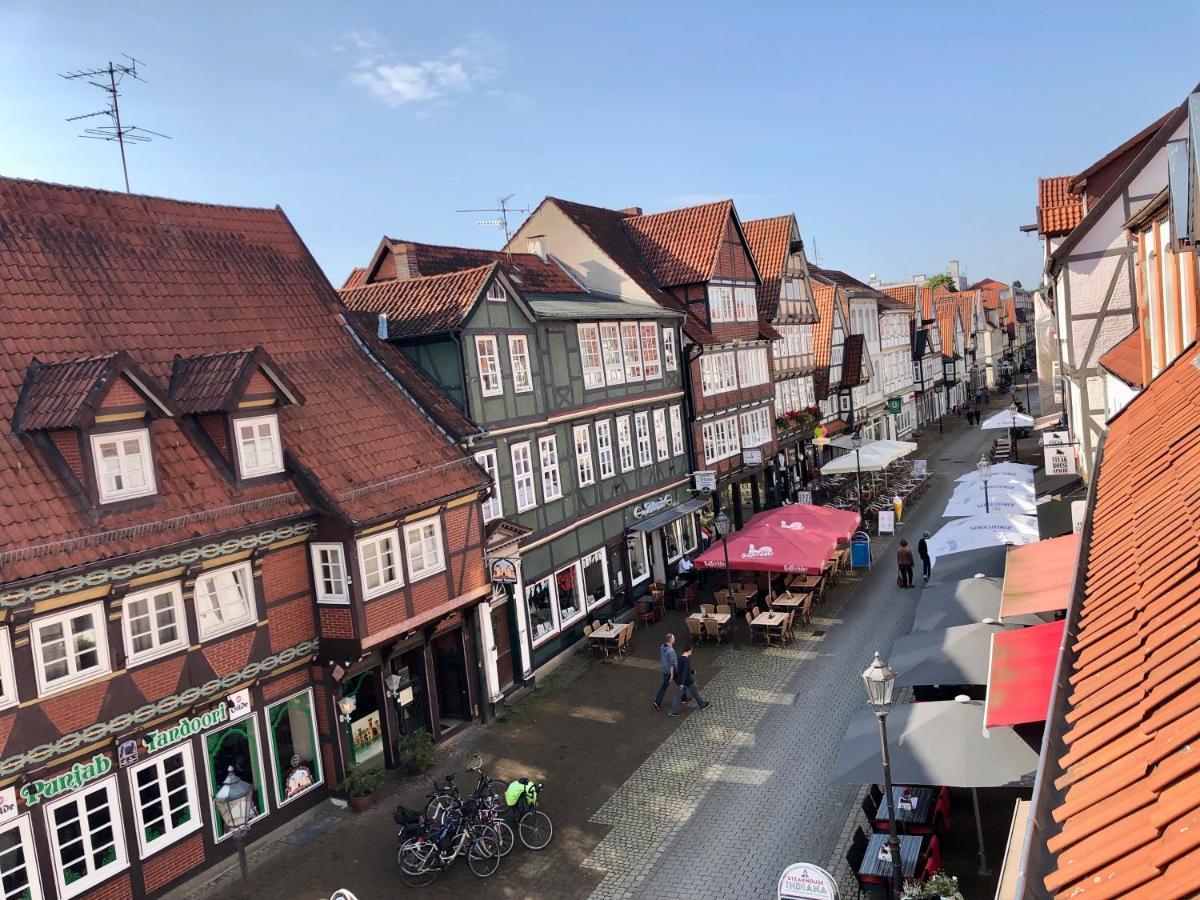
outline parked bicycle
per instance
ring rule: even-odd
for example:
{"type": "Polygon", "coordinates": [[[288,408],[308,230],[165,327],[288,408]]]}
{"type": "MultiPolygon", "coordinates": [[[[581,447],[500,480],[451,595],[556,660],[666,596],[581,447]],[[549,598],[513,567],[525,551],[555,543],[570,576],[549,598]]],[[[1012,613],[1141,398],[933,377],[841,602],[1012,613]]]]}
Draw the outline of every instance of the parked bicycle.
{"type": "MultiPolygon", "coordinates": [[[[508,855],[515,843],[514,831],[503,818],[506,807],[504,800],[505,783],[488,777],[483,771],[481,756],[476,753],[469,769],[477,774],[477,783],[469,798],[474,801],[477,820],[495,830],[499,844],[501,857],[508,855]]],[[[446,774],[441,784],[436,784],[433,792],[427,796],[425,818],[431,823],[440,824],[449,811],[461,808],[462,802],[453,774],[446,774]]]]}
{"type": "Polygon", "coordinates": [[[511,783],[507,788],[505,797],[508,807],[513,810],[517,826],[516,831],[523,844],[531,850],[543,850],[550,842],[553,835],[553,826],[550,817],[538,807],[538,801],[543,785],[532,783],[528,778],[522,778],[511,783]]]}
{"type": "MultiPolygon", "coordinates": [[[[398,860],[404,882],[411,887],[421,887],[429,885],[460,856],[465,854],[471,871],[478,877],[489,877],[498,869],[501,857],[497,833],[494,827],[478,819],[478,806],[474,800],[466,800],[457,807],[444,811],[442,823],[432,824],[422,818],[405,823],[400,836],[402,842],[398,854],[398,860]],[[410,829],[417,832],[409,837],[410,829]]],[[[402,808],[395,815],[400,816],[402,808]]]]}

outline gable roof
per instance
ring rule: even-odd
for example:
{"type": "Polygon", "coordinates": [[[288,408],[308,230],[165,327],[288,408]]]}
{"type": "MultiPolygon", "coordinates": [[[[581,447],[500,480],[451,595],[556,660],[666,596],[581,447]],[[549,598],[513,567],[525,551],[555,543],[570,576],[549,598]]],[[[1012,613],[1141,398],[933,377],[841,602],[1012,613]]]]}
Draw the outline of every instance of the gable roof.
{"type": "Polygon", "coordinates": [[[838,286],[822,283],[813,283],[814,302],[817,308],[818,321],[813,328],[813,343],[814,365],[817,369],[830,367],[831,353],[835,306],[840,302],[838,286]]]}
{"type": "Polygon", "coordinates": [[[1038,179],[1038,192],[1037,217],[1039,234],[1049,237],[1060,236],[1068,233],[1079,224],[1083,215],[1083,197],[1071,191],[1072,176],[1058,176],[1038,179]]]}
{"type": "Polygon", "coordinates": [[[1132,332],[1099,358],[1099,365],[1131,387],[1140,390],[1144,388],[1142,358],[1142,335],[1139,328],[1135,328],[1132,332]]]}
{"type": "Polygon", "coordinates": [[[780,298],[782,273],[787,260],[790,255],[794,221],[794,215],[790,214],[774,217],[743,222],[743,231],[762,280],[757,290],[757,298],[760,317],[768,322],[777,315],[780,298]]]}
{"type": "MultiPolygon", "coordinates": [[[[939,330],[942,338],[942,354],[945,359],[956,358],[956,351],[953,344],[956,321],[961,322],[961,314],[958,301],[952,300],[943,300],[936,303],[936,310],[939,330]]],[[[964,326],[964,341],[969,339],[964,326]]]]}
{"type": "Polygon", "coordinates": [[[442,274],[411,278],[378,281],[340,292],[341,300],[349,310],[387,314],[388,336],[392,338],[410,337],[451,332],[460,327],[476,304],[485,287],[498,271],[498,264],[492,262],[473,268],[442,274]]]}
{"type": "Polygon", "coordinates": [[[1070,188],[1073,192],[1081,192],[1086,185],[1088,180],[1099,173],[1128,152],[1138,150],[1148,142],[1170,118],[1174,109],[1160,117],[1133,136],[1106,154],[1083,171],[1071,179],[1070,188]]]}
{"type": "Polygon", "coordinates": [[[366,283],[366,279],[367,271],[366,267],[354,267],[342,285],[342,289],[346,289],[361,286],[366,283]]]}
{"type": "Polygon", "coordinates": [[[390,275],[384,274],[379,251],[368,269],[368,283],[393,278],[401,279],[448,274],[497,263],[523,293],[585,293],[583,289],[554,260],[544,260],[535,254],[431,244],[385,237],[380,250],[392,256],[390,275]],[[396,270],[402,266],[404,271],[396,270]]]}
{"type": "MultiPolygon", "coordinates": [[[[652,214],[629,216],[622,222],[642,258],[660,286],[666,288],[709,281],[715,272],[720,246],[731,216],[742,242],[747,243],[731,199],[652,214]]],[[[752,253],[751,263],[758,275],[752,253]]]]}
{"type": "Polygon", "coordinates": [[[241,393],[255,371],[260,370],[289,403],[303,403],[303,397],[260,346],[250,349],[186,357],[175,356],[172,367],[169,389],[171,400],[182,414],[197,414],[235,409],[241,393]]]}
{"type": "Polygon", "coordinates": [[[281,210],[216,206],[0,177],[0,334],[0,461],[0,533],[0,579],[19,580],[106,557],[116,557],[311,513],[313,500],[349,521],[367,522],[481,488],[487,477],[367,359],[337,319],[337,296],[281,210]],[[286,464],[294,478],[233,484],[177,420],[165,417],[150,424],[159,492],[149,503],[92,512],[33,437],[15,436],[7,429],[30,361],[57,363],[105,354],[121,346],[163,395],[176,355],[220,354],[257,343],[265,348],[304,395],[305,402],[278,411],[286,464]]]}
{"type": "Polygon", "coordinates": [[[841,387],[856,387],[865,383],[864,372],[865,339],[862,334],[848,334],[845,339],[843,347],[843,357],[841,387]]]}

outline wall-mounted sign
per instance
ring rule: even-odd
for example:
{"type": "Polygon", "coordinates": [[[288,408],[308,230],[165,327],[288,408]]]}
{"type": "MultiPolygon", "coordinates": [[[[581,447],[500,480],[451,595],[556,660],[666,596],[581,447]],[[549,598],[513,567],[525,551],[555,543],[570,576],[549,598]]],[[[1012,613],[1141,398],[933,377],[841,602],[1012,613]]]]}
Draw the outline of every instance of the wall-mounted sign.
{"type": "Polygon", "coordinates": [[[0,790],[0,824],[4,824],[11,819],[16,816],[19,810],[18,805],[16,791],[14,787],[11,786],[0,790]]]}
{"type": "Polygon", "coordinates": [[[831,875],[819,867],[799,862],[788,867],[781,876],[778,883],[778,900],[838,900],[839,894],[837,886],[831,875]]]}
{"type": "Polygon", "coordinates": [[[219,704],[199,716],[184,718],[167,728],[149,732],[142,740],[149,752],[156,752],[230,720],[230,707],[227,701],[219,704]]]}
{"type": "Polygon", "coordinates": [[[742,460],[744,465],[760,465],[762,462],[762,453],[761,449],[755,448],[753,449],[746,449],[742,451],[742,460]]]}
{"type": "Polygon", "coordinates": [[[634,508],[633,513],[634,517],[638,519],[642,519],[668,508],[674,505],[675,500],[672,494],[664,494],[662,497],[645,501],[634,508]]]}
{"type": "Polygon", "coordinates": [[[31,807],[38,804],[44,799],[50,799],[77,790],[107,774],[112,769],[112,760],[105,754],[98,754],[86,763],[75,763],[68,771],[50,779],[36,780],[21,786],[20,793],[27,806],[31,807]]]}
{"type": "Polygon", "coordinates": [[[900,398],[889,398],[886,402],[886,408],[888,413],[899,415],[902,410],[902,402],[900,398]]]}
{"type": "Polygon", "coordinates": [[[1044,467],[1047,475],[1070,475],[1076,472],[1075,456],[1073,448],[1069,446],[1046,446],[1044,450],[1044,467]]]}
{"type": "Polygon", "coordinates": [[[132,739],[121,741],[117,746],[117,755],[119,768],[125,768],[138,762],[139,758],[138,745],[136,741],[132,739]]]}
{"type": "Polygon", "coordinates": [[[512,560],[505,558],[495,559],[491,562],[491,572],[490,579],[493,584],[517,584],[517,572],[515,563],[512,560]]]}
{"type": "Polygon", "coordinates": [[[354,721],[350,725],[350,737],[353,760],[356,765],[382,754],[383,750],[383,736],[380,713],[377,709],[354,721]]]}
{"type": "Polygon", "coordinates": [[[698,471],[693,474],[694,484],[696,489],[702,491],[711,493],[716,491],[717,487],[717,474],[713,471],[698,471]]]}
{"type": "Polygon", "coordinates": [[[1074,533],[1080,533],[1082,532],[1086,514],[1086,501],[1082,500],[1071,501],[1072,529],[1074,533]]]}
{"type": "Polygon", "coordinates": [[[224,701],[227,708],[229,722],[252,713],[252,708],[249,689],[247,688],[235,692],[227,696],[224,701]]]}

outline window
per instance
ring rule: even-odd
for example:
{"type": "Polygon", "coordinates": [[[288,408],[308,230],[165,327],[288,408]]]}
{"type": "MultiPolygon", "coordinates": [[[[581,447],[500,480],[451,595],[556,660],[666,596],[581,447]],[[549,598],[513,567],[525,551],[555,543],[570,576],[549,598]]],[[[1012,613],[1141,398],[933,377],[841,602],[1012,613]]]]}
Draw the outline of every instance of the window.
{"type": "Polygon", "coordinates": [[[667,562],[674,562],[682,556],[682,545],[680,528],[680,524],[678,520],[674,520],[665,526],[661,530],[665,546],[667,562]]]}
{"type": "Polygon", "coordinates": [[[583,582],[587,607],[589,611],[602,604],[610,598],[607,574],[607,562],[603,550],[597,550],[581,559],[580,564],[583,574],[583,582]]]}
{"type": "Polygon", "coordinates": [[[735,299],[736,317],[738,321],[748,322],[757,321],[756,291],[754,287],[745,287],[739,286],[734,289],[735,299]]]}
{"type": "Polygon", "coordinates": [[[683,455],[685,451],[682,424],[681,406],[676,405],[669,408],[672,447],[673,455],[678,456],[683,455]]]}
{"type": "Polygon", "coordinates": [[[637,441],[639,466],[651,465],[651,444],[649,430],[648,412],[637,412],[635,416],[635,425],[637,441]]]}
{"type": "Polygon", "coordinates": [[[622,342],[624,357],[624,368],[625,380],[630,382],[643,380],[643,373],[641,356],[639,327],[637,322],[622,322],[621,327],[622,342]]]}
{"type": "Polygon", "coordinates": [[[109,671],[109,663],[103,605],[98,603],[34,620],[30,626],[39,694],[45,694],[64,689],[109,671]]]}
{"type": "Polygon", "coordinates": [[[691,552],[697,549],[697,540],[695,524],[695,517],[690,514],[680,518],[683,541],[683,545],[685,552],[691,552]]]}
{"type": "Polygon", "coordinates": [[[499,358],[496,339],[493,335],[477,335],[475,339],[478,365],[482,395],[486,397],[500,395],[502,390],[499,358]]]}
{"type": "Polygon", "coordinates": [[[634,464],[629,415],[616,418],[619,457],[621,472],[629,472],[634,468],[634,464]]]}
{"type": "Polygon", "coordinates": [[[734,292],[731,286],[709,285],[708,292],[711,319],[713,323],[735,321],[734,300],[734,292]]]}
{"type": "Polygon", "coordinates": [[[155,493],[155,485],[148,429],[133,431],[93,435],[91,440],[96,469],[100,503],[106,503],[149,495],[155,493]]]}
{"type": "Polygon", "coordinates": [[[3,900],[35,900],[42,897],[29,818],[27,814],[0,828],[0,886],[3,890],[3,900]]]}
{"type": "Polygon", "coordinates": [[[513,469],[513,479],[516,502],[518,512],[526,511],[536,505],[532,465],[530,454],[530,446],[528,442],[511,445],[510,451],[513,469]]]}
{"type": "Polygon", "coordinates": [[[197,807],[197,792],[191,744],[185,743],[152,757],[131,770],[130,779],[138,839],[143,858],[197,830],[203,822],[197,807]]]}
{"type": "Polygon", "coordinates": [[[644,532],[631,532],[633,539],[632,545],[629,549],[629,559],[632,578],[631,584],[636,584],[646,579],[649,575],[646,547],[646,537],[644,532]]]}
{"type": "Polygon", "coordinates": [[[737,416],[706,423],[702,428],[705,462],[710,464],[735,455],[740,452],[739,433],[737,416]]]}
{"type": "Polygon", "coordinates": [[[445,569],[445,560],[439,519],[435,517],[404,525],[404,531],[408,568],[411,580],[415,581],[445,569]]]}
{"type": "Polygon", "coordinates": [[[224,822],[212,799],[231,769],[236,776],[254,787],[251,795],[252,821],[267,811],[257,717],[252,715],[231,724],[206,733],[203,737],[208,781],[208,795],[215,839],[219,841],[229,836],[224,822]]]}
{"type": "Polygon", "coordinates": [[[581,425],[573,428],[578,485],[583,486],[592,484],[595,480],[595,476],[591,451],[590,435],[589,426],[581,425]]]}
{"type": "Polygon", "coordinates": [[[111,777],[47,805],[46,819],[53,856],[52,868],[56,876],[60,896],[66,898],[78,896],[127,866],[116,778],[111,777]]]}
{"type": "Polygon", "coordinates": [[[670,454],[666,424],[666,410],[660,408],[653,410],[653,417],[656,457],[658,461],[663,461],[669,458],[670,454]]]}
{"type": "Polygon", "coordinates": [[[283,471],[283,464],[278,433],[278,424],[276,415],[239,419],[235,422],[238,438],[238,451],[242,478],[250,478],[283,471]]]}
{"type": "Polygon", "coordinates": [[[656,379],[661,377],[662,372],[658,340],[658,325],[653,322],[644,322],[640,324],[642,358],[644,366],[644,373],[646,380],[656,379]]]}
{"type": "Polygon", "coordinates": [[[737,363],[739,382],[742,388],[760,385],[768,383],[770,379],[767,362],[767,352],[765,348],[757,347],[737,351],[737,363]]]}
{"type": "Polygon", "coordinates": [[[281,806],[322,784],[322,772],[314,710],[313,692],[310,688],[282,702],[267,707],[266,714],[269,754],[274,775],[276,805],[281,806]]]}
{"type": "Polygon", "coordinates": [[[492,483],[492,492],[482,506],[483,517],[485,522],[501,517],[503,513],[503,507],[500,483],[498,473],[497,451],[494,449],[480,451],[474,454],[475,460],[488,475],[492,483]]]}
{"type": "Polygon", "coordinates": [[[505,302],[507,299],[507,294],[503,286],[497,281],[493,281],[489,286],[486,294],[487,300],[495,302],[505,302]]]}
{"type": "Polygon", "coordinates": [[[599,330],[605,377],[608,385],[618,385],[625,383],[624,357],[621,344],[620,324],[613,322],[602,322],[599,326],[599,330]]]}
{"type": "Polygon", "coordinates": [[[757,447],[769,442],[772,438],[771,423],[768,407],[762,407],[741,415],[741,443],[743,449],[757,447]]]}
{"type": "Polygon", "coordinates": [[[571,621],[584,614],[583,592],[581,588],[577,563],[573,563],[555,573],[555,585],[560,626],[565,628],[571,621]]]}
{"type": "Polygon", "coordinates": [[[599,331],[599,326],[594,324],[579,324],[577,328],[577,335],[580,347],[584,385],[585,389],[591,389],[605,386],[605,373],[601,350],[599,331]]]}
{"type": "Polygon", "coordinates": [[[152,589],[128,595],[123,599],[123,630],[127,665],[135,665],[172,652],[187,646],[187,633],[183,611],[181,586],[178,581],[152,589]]]}
{"type": "Polygon", "coordinates": [[[401,586],[403,581],[399,558],[399,538],[397,529],[391,529],[382,533],[359,539],[358,546],[359,565],[363,581],[363,599],[370,599],[401,586]]]}
{"type": "Polygon", "coordinates": [[[706,353],[700,357],[702,391],[705,396],[711,396],[736,390],[738,386],[736,367],[736,357],[734,352],[728,351],[717,353],[706,353]]]}
{"type": "Polygon", "coordinates": [[[517,334],[508,337],[510,360],[514,393],[532,392],[533,387],[528,348],[527,336],[517,334]]]}
{"type": "Polygon", "coordinates": [[[663,351],[665,370],[669,372],[677,371],[678,365],[677,358],[676,333],[673,327],[666,327],[663,332],[663,351]]]}
{"type": "Polygon", "coordinates": [[[309,546],[317,601],[323,603],[348,603],[350,598],[344,558],[344,549],[342,543],[314,543],[309,546]]]}
{"type": "Polygon", "coordinates": [[[615,476],[615,467],[612,444],[611,425],[609,420],[602,420],[595,423],[597,451],[599,462],[599,471],[601,480],[615,476]]]}
{"type": "Polygon", "coordinates": [[[550,636],[556,629],[553,610],[551,579],[546,577],[526,588],[526,601],[532,635],[532,641],[534,645],[550,636]]]}
{"type": "Polygon", "coordinates": [[[538,439],[542,486],[543,502],[559,499],[562,495],[562,491],[556,440],[555,434],[542,437],[538,439]]]}

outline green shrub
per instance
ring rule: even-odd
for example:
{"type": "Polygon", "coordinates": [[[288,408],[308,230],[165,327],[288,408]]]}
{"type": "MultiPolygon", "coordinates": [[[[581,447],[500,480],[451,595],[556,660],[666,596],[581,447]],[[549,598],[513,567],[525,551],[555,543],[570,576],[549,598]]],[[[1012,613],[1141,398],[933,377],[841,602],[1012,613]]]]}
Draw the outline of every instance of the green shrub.
{"type": "Polygon", "coordinates": [[[400,737],[397,744],[398,757],[408,771],[417,774],[424,773],[431,765],[435,756],[434,742],[431,734],[423,729],[417,729],[411,733],[400,737]]]}
{"type": "Polygon", "coordinates": [[[371,796],[378,788],[384,778],[384,770],[377,766],[369,767],[355,766],[348,771],[341,787],[351,797],[364,797],[371,796]]]}

